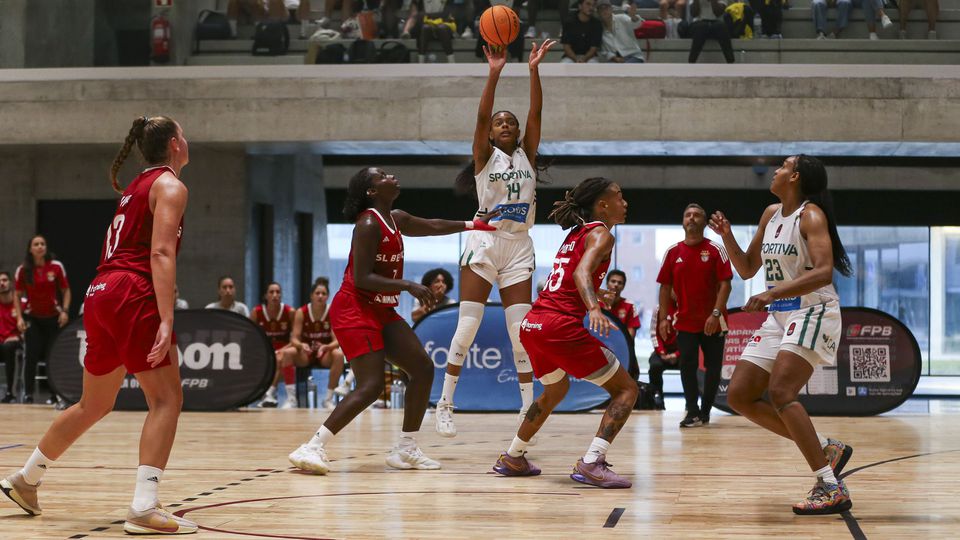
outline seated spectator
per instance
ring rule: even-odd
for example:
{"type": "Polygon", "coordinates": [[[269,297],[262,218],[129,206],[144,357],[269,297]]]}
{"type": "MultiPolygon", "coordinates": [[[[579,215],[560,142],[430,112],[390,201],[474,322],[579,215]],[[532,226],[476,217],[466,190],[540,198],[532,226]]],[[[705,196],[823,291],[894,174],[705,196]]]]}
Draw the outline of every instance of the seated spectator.
{"type": "MultiPolygon", "coordinates": [[[[621,296],[626,284],[626,275],[622,270],[614,269],[607,272],[607,289],[602,299],[605,308],[614,314],[627,329],[630,339],[631,349],[637,331],[641,325],[637,310],[634,305],[621,296]]],[[[635,381],[639,376],[639,367],[636,361],[635,355],[631,355],[631,361],[628,367],[628,372],[635,381]]]]}
{"type": "Polygon", "coordinates": [[[282,302],[282,289],[278,282],[269,282],[262,298],[263,304],[255,306],[250,315],[250,319],[262,329],[271,342],[275,353],[276,368],[273,381],[259,404],[260,407],[271,408],[278,407],[277,392],[280,379],[284,380],[287,401],[279,408],[286,409],[297,408],[295,358],[299,351],[290,343],[296,309],[282,302]]]}
{"type": "Polygon", "coordinates": [[[875,40],[879,39],[876,29],[876,23],[879,17],[884,29],[892,24],[889,18],[883,11],[883,0],[813,0],[811,5],[813,16],[813,20],[818,39],[837,38],[840,34],[849,24],[849,14],[854,7],[862,7],[870,39],[875,40]],[[837,18],[835,31],[826,33],[828,7],[837,7],[837,18]]]}
{"type": "Polygon", "coordinates": [[[297,349],[293,363],[298,367],[320,367],[329,369],[327,391],[322,403],[322,409],[334,410],[334,395],[344,368],[344,355],[332,331],[328,315],[327,301],[329,297],[328,281],[322,278],[314,282],[310,297],[310,301],[295,312],[290,344],[297,349]]]}
{"type": "Polygon", "coordinates": [[[339,7],[341,10],[341,23],[339,28],[343,38],[348,39],[358,37],[359,29],[359,21],[354,15],[354,0],[325,0],[324,5],[324,16],[317,22],[323,28],[331,28],[335,26],[334,21],[334,13],[339,7]]]}
{"type": "Polygon", "coordinates": [[[576,17],[570,17],[563,25],[561,41],[563,47],[564,55],[561,61],[565,63],[594,63],[599,62],[598,54],[603,41],[603,25],[594,15],[596,0],[581,0],[576,17]]]}
{"type": "Polygon", "coordinates": [[[174,310],[185,310],[190,308],[187,301],[179,297],[179,288],[175,283],[175,303],[174,310]]]}
{"type": "Polygon", "coordinates": [[[237,37],[237,31],[238,23],[249,24],[255,24],[264,20],[287,20],[288,13],[283,0],[229,0],[227,6],[227,15],[233,36],[237,37]]]}
{"type": "Polygon", "coordinates": [[[250,314],[248,307],[235,299],[236,292],[233,278],[229,276],[222,276],[218,281],[218,292],[219,300],[205,306],[206,309],[221,309],[230,311],[249,318],[250,314]]]}
{"type": "Polygon", "coordinates": [[[707,39],[714,39],[719,43],[727,64],[735,61],[730,34],[726,25],[722,20],[726,4],[718,0],[694,0],[688,5],[689,15],[689,36],[692,40],[688,61],[695,64],[707,39]]]}
{"type": "Polygon", "coordinates": [[[783,12],[785,5],[783,0],[750,0],[750,4],[753,10],[761,19],[761,28],[753,28],[754,33],[759,37],[771,39],[782,39],[782,30],[783,12]]]}
{"type": "MultiPolygon", "coordinates": [[[[677,336],[675,332],[663,339],[658,336],[657,331],[659,323],[658,313],[659,306],[654,308],[650,328],[650,335],[654,349],[649,358],[649,371],[650,383],[653,388],[656,408],[660,410],[664,410],[663,387],[663,372],[667,369],[679,369],[679,351],[676,341],[677,336]]],[[[676,308],[674,304],[673,311],[667,317],[671,320],[676,316],[676,308]]]]}
{"type": "Polygon", "coordinates": [[[14,307],[15,295],[10,273],[6,271],[0,271],[0,360],[5,364],[5,371],[6,391],[0,403],[11,403],[16,400],[12,392],[14,383],[15,355],[20,346],[20,335],[17,325],[17,311],[14,307]]]}
{"type": "Polygon", "coordinates": [[[726,7],[722,18],[732,39],[753,39],[753,25],[755,14],[751,5],[744,0],[734,0],[731,4],[726,7]]]}
{"type": "MultiPolygon", "coordinates": [[[[507,56],[515,58],[518,61],[523,62],[525,42],[523,35],[525,30],[526,24],[522,19],[520,25],[520,33],[514,41],[507,45],[507,56]]],[[[514,0],[474,0],[474,6],[475,24],[479,24],[479,19],[482,13],[493,5],[502,5],[514,10],[514,0]]],[[[477,31],[477,40],[475,50],[475,56],[486,63],[486,56],[482,48],[488,44],[477,31]]]]}
{"type": "Polygon", "coordinates": [[[677,31],[680,21],[686,17],[687,0],[659,0],[660,17],[664,22],[666,29],[666,39],[675,39],[679,38],[677,31]]]}
{"type": "Polygon", "coordinates": [[[451,274],[443,268],[437,268],[428,271],[424,274],[421,280],[421,284],[431,290],[436,298],[436,302],[434,306],[422,306],[418,300],[414,299],[414,308],[410,316],[414,322],[418,322],[429,313],[437,308],[455,303],[447,294],[453,288],[454,280],[451,274]]]}
{"type": "MultiPolygon", "coordinates": [[[[927,17],[928,27],[927,39],[937,39],[936,24],[939,11],[939,0],[923,0],[927,17]]],[[[906,31],[909,13],[913,7],[914,0],[899,0],[900,26],[900,31],[899,35],[900,39],[906,39],[907,35],[906,31]]],[[[887,27],[886,21],[883,28],[887,27]]]]}
{"type": "Polygon", "coordinates": [[[598,13],[603,27],[601,55],[606,61],[617,63],[641,63],[645,61],[642,50],[639,45],[633,31],[642,24],[643,20],[637,14],[636,4],[629,4],[627,12],[614,14],[610,0],[598,0],[598,13]]]}
{"type": "MultiPolygon", "coordinates": [[[[400,37],[401,32],[400,27],[400,23],[402,19],[401,12],[404,3],[403,0],[379,0],[380,20],[380,32],[382,37],[395,39],[400,37]]],[[[374,0],[370,0],[372,5],[374,0]]]]}
{"type": "MultiPolygon", "coordinates": [[[[418,63],[425,63],[427,51],[430,41],[439,41],[449,64],[455,62],[452,40],[457,30],[457,26],[452,15],[452,4],[447,0],[415,0],[411,5],[410,20],[416,21],[411,29],[413,37],[417,38],[418,50],[418,63]]],[[[405,33],[409,32],[405,28],[405,33]]]]}

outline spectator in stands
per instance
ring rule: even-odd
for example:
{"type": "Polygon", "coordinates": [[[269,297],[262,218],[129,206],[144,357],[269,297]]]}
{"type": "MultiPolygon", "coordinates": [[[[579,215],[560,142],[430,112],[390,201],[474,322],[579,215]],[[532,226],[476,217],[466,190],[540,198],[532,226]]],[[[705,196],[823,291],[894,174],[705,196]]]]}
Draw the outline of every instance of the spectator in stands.
{"type": "Polygon", "coordinates": [[[633,31],[642,24],[643,20],[637,14],[636,4],[628,4],[627,13],[614,13],[610,0],[599,0],[597,6],[599,17],[603,26],[601,56],[607,61],[617,63],[641,63],[645,61],[642,50],[639,45],[633,31]]]}
{"type": "Polygon", "coordinates": [[[681,20],[686,17],[687,7],[687,0],[659,0],[660,18],[664,21],[666,28],[666,39],[675,39],[679,38],[677,28],[681,20]]]}
{"type": "Polygon", "coordinates": [[[190,308],[187,301],[180,298],[179,293],[179,287],[175,284],[175,303],[174,310],[185,310],[190,308]]]}
{"type": "MultiPolygon", "coordinates": [[[[750,0],[750,4],[753,10],[761,19],[761,27],[752,29],[759,37],[773,39],[782,39],[782,25],[784,4],[783,0],[750,0]]],[[[751,25],[753,21],[748,21],[751,25]]]]}
{"type": "Polygon", "coordinates": [[[425,63],[427,51],[430,41],[439,41],[449,64],[455,62],[452,39],[458,29],[452,14],[452,4],[447,0],[415,0],[411,5],[410,19],[416,21],[412,29],[412,35],[417,39],[418,49],[418,63],[425,63]]]}
{"type": "Polygon", "coordinates": [[[25,396],[24,403],[33,403],[33,394],[35,383],[35,373],[38,362],[45,360],[60,328],[70,322],[68,313],[71,301],[71,293],[64,266],[61,262],[54,259],[54,255],[48,251],[45,237],[37,234],[29,241],[23,264],[15,271],[15,284],[16,298],[26,298],[26,310],[20,314],[20,302],[14,302],[14,308],[18,314],[18,329],[25,335],[26,349],[26,359],[24,373],[25,396]]]}
{"type": "MultiPolygon", "coordinates": [[[[677,335],[675,331],[662,339],[658,336],[659,318],[659,307],[655,307],[650,325],[650,335],[653,347],[653,351],[649,358],[649,371],[650,383],[653,389],[655,406],[659,411],[665,409],[663,394],[663,372],[667,369],[679,369],[678,359],[679,353],[676,341],[677,335]]],[[[671,323],[675,320],[676,312],[676,306],[675,302],[671,304],[671,311],[666,317],[671,323]]]]}
{"type": "Polygon", "coordinates": [[[414,308],[410,316],[414,322],[418,322],[429,313],[437,308],[456,303],[446,294],[454,287],[454,280],[452,275],[446,270],[442,268],[438,268],[427,271],[420,280],[422,285],[429,288],[433,292],[436,302],[433,306],[424,306],[416,299],[414,299],[414,308]]]}
{"type": "Polygon", "coordinates": [[[17,327],[17,318],[18,310],[14,308],[15,295],[10,273],[6,271],[0,271],[0,360],[5,364],[5,371],[6,391],[0,403],[11,403],[16,400],[12,392],[14,381],[15,355],[20,346],[20,333],[17,327]]]}
{"type": "Polygon", "coordinates": [[[232,277],[226,275],[219,278],[218,283],[218,291],[219,301],[207,304],[206,309],[221,309],[231,311],[248,318],[250,314],[248,307],[235,299],[236,295],[235,284],[232,277]]]}
{"type": "Polygon", "coordinates": [[[323,28],[330,28],[335,26],[334,21],[334,13],[338,8],[341,9],[341,14],[339,30],[344,38],[356,38],[359,31],[359,21],[354,15],[354,0],[325,0],[324,5],[324,16],[316,22],[323,28]]]}
{"type": "MultiPolygon", "coordinates": [[[[939,0],[923,0],[927,17],[928,27],[927,39],[937,39],[936,24],[939,12],[939,0]]],[[[900,39],[906,39],[907,35],[906,31],[909,12],[913,8],[914,0],[899,0],[900,26],[900,31],[899,35],[900,39]]],[[[883,28],[886,28],[886,23],[883,28]]]]}
{"type": "Polygon", "coordinates": [[[661,313],[669,313],[676,297],[677,313],[672,320],[665,317],[659,321],[659,336],[666,341],[675,330],[680,359],[681,378],[686,402],[686,416],[680,424],[681,429],[709,424],[710,413],[719,387],[726,327],[725,320],[726,305],[731,289],[732,272],[730,262],[722,246],[704,238],[703,232],[706,226],[706,212],[699,204],[691,203],[683,211],[684,240],[670,247],[665,254],[657,280],[660,284],[659,309],[661,313]],[[702,400],[698,382],[699,357],[701,350],[706,371],[702,400]]]}
{"type": "Polygon", "coordinates": [[[876,23],[879,17],[884,29],[893,24],[883,10],[883,0],[813,0],[811,5],[813,16],[813,20],[818,39],[837,38],[840,34],[849,24],[849,14],[854,7],[862,7],[869,34],[871,40],[879,39],[876,29],[876,23]],[[835,30],[829,33],[826,32],[828,7],[837,7],[837,18],[835,30]]]}
{"type": "MultiPolygon", "coordinates": [[[[626,275],[622,270],[614,269],[607,272],[607,289],[601,300],[606,308],[625,326],[630,337],[629,341],[632,349],[637,330],[641,327],[639,316],[635,306],[621,296],[626,284],[626,275]]],[[[631,355],[628,372],[635,381],[639,378],[639,368],[635,355],[631,355]]]]}
{"type": "Polygon", "coordinates": [[[735,59],[728,29],[722,18],[725,10],[726,4],[720,0],[693,0],[688,6],[690,18],[689,32],[692,42],[688,59],[688,63],[696,63],[699,56],[707,39],[714,39],[719,43],[724,57],[727,63],[734,63],[735,59]]]}
{"type": "Polygon", "coordinates": [[[561,61],[565,63],[594,63],[599,62],[598,54],[603,40],[603,25],[594,15],[596,0],[581,0],[576,17],[570,17],[563,25],[561,41],[563,47],[564,55],[561,61]]]}
{"type": "Polygon", "coordinates": [[[253,24],[265,20],[287,20],[288,14],[283,0],[229,0],[227,6],[227,15],[233,36],[237,37],[237,28],[239,23],[246,24],[253,24]]]}

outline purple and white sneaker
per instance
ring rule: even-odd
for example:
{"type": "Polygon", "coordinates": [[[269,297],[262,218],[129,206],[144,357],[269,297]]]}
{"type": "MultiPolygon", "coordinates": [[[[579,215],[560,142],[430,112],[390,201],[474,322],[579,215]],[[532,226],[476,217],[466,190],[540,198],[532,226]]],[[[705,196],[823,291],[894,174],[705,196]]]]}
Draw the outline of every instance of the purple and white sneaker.
{"type": "Polygon", "coordinates": [[[496,473],[506,476],[535,476],[540,474],[541,470],[526,459],[525,454],[518,457],[511,457],[505,452],[500,454],[499,458],[493,468],[496,473]]]}
{"type": "Polygon", "coordinates": [[[600,457],[595,463],[584,463],[583,458],[579,459],[570,478],[578,482],[603,488],[612,489],[617,489],[630,488],[633,484],[628,480],[618,475],[610,469],[610,464],[606,462],[604,457],[600,457]]]}

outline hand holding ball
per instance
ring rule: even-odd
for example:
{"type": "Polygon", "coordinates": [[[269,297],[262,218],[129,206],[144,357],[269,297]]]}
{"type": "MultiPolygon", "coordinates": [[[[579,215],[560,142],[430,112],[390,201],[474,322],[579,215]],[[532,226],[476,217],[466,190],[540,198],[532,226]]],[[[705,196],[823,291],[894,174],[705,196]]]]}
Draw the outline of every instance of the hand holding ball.
{"type": "Polygon", "coordinates": [[[481,16],[479,26],[481,37],[492,47],[504,47],[510,44],[518,37],[520,29],[520,21],[518,15],[511,9],[503,5],[496,5],[485,10],[481,16]]]}

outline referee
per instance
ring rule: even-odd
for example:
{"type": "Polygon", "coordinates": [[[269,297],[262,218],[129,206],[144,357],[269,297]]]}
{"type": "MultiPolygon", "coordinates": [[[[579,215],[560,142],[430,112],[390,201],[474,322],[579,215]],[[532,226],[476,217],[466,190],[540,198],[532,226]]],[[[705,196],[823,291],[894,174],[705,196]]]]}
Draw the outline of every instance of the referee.
{"type": "Polygon", "coordinates": [[[706,226],[706,212],[699,204],[691,203],[683,211],[684,240],[670,247],[665,254],[657,280],[661,285],[659,293],[659,313],[670,313],[672,309],[672,293],[676,296],[677,311],[673,321],[664,316],[658,324],[658,335],[667,342],[675,331],[679,351],[681,378],[686,404],[686,415],[680,424],[681,428],[697,427],[709,423],[710,414],[719,385],[726,328],[725,318],[727,300],[731,291],[732,272],[728,257],[722,246],[704,238],[703,232],[706,226]],[[702,351],[706,373],[703,395],[701,400],[697,375],[700,351],[702,351]]]}

